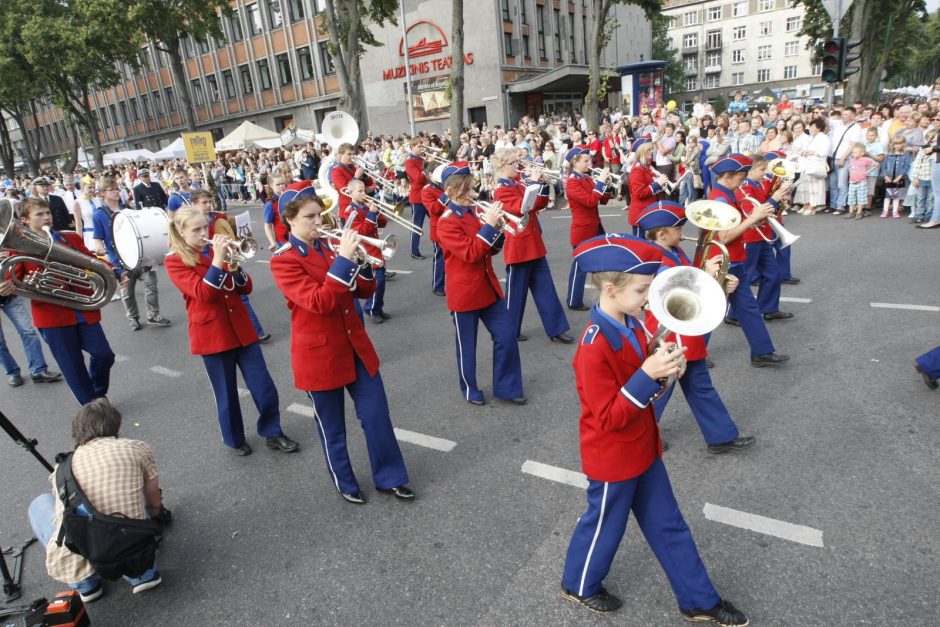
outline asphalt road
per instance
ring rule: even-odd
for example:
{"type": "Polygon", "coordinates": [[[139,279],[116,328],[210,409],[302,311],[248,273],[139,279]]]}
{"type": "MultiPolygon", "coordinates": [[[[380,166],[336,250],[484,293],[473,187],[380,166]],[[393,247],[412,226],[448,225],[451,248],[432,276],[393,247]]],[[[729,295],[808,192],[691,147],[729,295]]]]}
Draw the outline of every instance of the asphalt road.
{"type": "MultiPolygon", "coordinates": [[[[527,460],[579,472],[578,405],[570,364],[575,347],[553,344],[544,336],[531,300],[523,327],[530,340],[521,345],[528,406],[491,403],[479,409],[462,401],[457,383],[452,325],[443,300],[430,293],[430,263],[400,255],[390,265],[401,272],[388,286],[386,311],[395,316],[383,326],[366,325],[378,349],[395,427],[457,443],[448,451],[402,442],[417,501],[404,503],[373,491],[362,435],[350,414],[350,453],[369,502],[364,508],[345,504],[330,484],[311,418],[287,409],[309,406],[292,384],[289,357],[289,315],[264,263],[249,263],[256,285],[251,301],[273,339],[263,350],[279,389],[283,427],[304,449],[289,457],[266,450],[257,436],[248,436],[256,454],[241,459],[222,446],[212,398],[200,359],[189,354],[183,300],[160,269],[161,309],[174,326],[129,331],[119,302],[105,307],[104,326],[115,352],[126,358],[114,368],[110,397],[124,415],[123,436],[146,440],[155,447],[165,499],[177,519],[158,556],[163,586],[136,597],[123,582],[107,583],[105,597],[88,608],[95,625],[575,625],[579,624],[682,625],[667,580],[632,522],[605,585],[625,600],[624,608],[611,618],[596,616],[559,598],[559,582],[568,538],[586,503],[583,489],[521,472],[527,460]],[[150,370],[155,367],[177,371],[176,378],[150,370]]],[[[661,425],[671,445],[665,459],[678,499],[719,592],[748,613],[754,625],[935,625],[940,615],[940,549],[937,393],[928,391],[911,367],[913,358],[940,342],[938,311],[871,308],[872,302],[937,306],[936,232],[915,230],[903,220],[848,221],[821,215],[788,218],[787,227],[803,236],[794,247],[794,271],[804,282],[784,288],[784,296],[812,301],[783,303],[797,317],[770,325],[778,350],[793,357],[782,369],[752,369],[741,330],[722,325],[711,338],[714,382],[743,432],[758,437],[757,445],[742,454],[710,456],[682,395],[674,395],[661,425]],[[822,534],[822,548],[706,519],[706,503],[809,528],[822,534]]],[[[2,409],[48,458],[70,448],[69,425],[76,406],[65,384],[27,385],[15,390],[2,386],[2,409]]],[[[26,510],[32,498],[49,488],[45,470],[0,433],[0,545],[17,545],[30,536],[26,510]]],[[[570,260],[566,214],[553,210],[542,217],[556,284],[563,294],[570,260]]],[[[33,545],[26,554],[23,598],[50,596],[64,587],[45,576],[42,549],[33,545]]],[[[490,345],[483,333],[479,345],[479,380],[490,398],[490,345]]],[[[603,211],[607,230],[626,230],[625,214],[613,206],[603,211]]],[[[3,329],[15,355],[25,365],[21,345],[7,320],[3,329]]],[[[585,328],[586,314],[569,311],[573,334],[585,328]]],[[[243,399],[247,424],[255,415],[249,399],[243,399]]]]}

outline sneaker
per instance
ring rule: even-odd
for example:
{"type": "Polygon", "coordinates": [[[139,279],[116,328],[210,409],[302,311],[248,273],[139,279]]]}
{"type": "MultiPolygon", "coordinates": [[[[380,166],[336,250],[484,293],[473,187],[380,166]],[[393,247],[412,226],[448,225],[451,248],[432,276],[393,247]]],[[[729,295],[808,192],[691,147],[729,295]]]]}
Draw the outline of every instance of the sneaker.
{"type": "Polygon", "coordinates": [[[8,384],[12,387],[19,387],[24,384],[24,380],[20,374],[13,374],[7,376],[8,384]]]}
{"type": "Polygon", "coordinates": [[[595,594],[588,597],[581,596],[569,590],[562,586],[562,598],[572,601],[581,605],[592,611],[599,613],[607,613],[615,611],[622,606],[622,601],[617,597],[609,593],[606,589],[602,588],[595,594]]]}
{"type": "Polygon", "coordinates": [[[894,211],[892,214],[892,218],[899,218],[901,217],[898,211],[894,211]]]}
{"type": "Polygon", "coordinates": [[[129,323],[129,327],[134,331],[137,331],[141,329],[141,326],[138,318],[130,318],[128,319],[129,323]]]}
{"type": "Polygon", "coordinates": [[[834,216],[838,216],[843,214],[844,212],[840,210],[837,209],[832,211],[832,215],[834,216]]]}
{"type": "Polygon", "coordinates": [[[62,380],[63,376],[61,373],[46,370],[32,375],[30,375],[32,381],[38,383],[47,383],[56,382],[62,380]]]}
{"type": "Polygon", "coordinates": [[[164,327],[167,327],[171,325],[171,321],[161,315],[157,314],[158,315],[150,316],[147,320],[148,324],[153,325],[164,327]]]}
{"type": "Polygon", "coordinates": [[[158,571],[155,571],[152,577],[133,586],[133,593],[136,594],[152,589],[158,586],[163,582],[158,571]]]}
{"type": "Polygon", "coordinates": [[[745,627],[749,624],[749,620],[744,613],[737,609],[729,602],[721,599],[716,606],[708,610],[696,609],[687,610],[679,608],[683,619],[689,622],[713,622],[724,627],[745,627]]]}
{"type": "Polygon", "coordinates": [[[880,215],[880,217],[884,219],[887,218],[888,218],[889,214],[888,210],[884,210],[880,215]]]}
{"type": "Polygon", "coordinates": [[[87,592],[83,592],[79,591],[79,595],[81,599],[84,603],[90,603],[95,601],[99,599],[103,596],[103,587],[99,581],[92,589],[87,592]]]}

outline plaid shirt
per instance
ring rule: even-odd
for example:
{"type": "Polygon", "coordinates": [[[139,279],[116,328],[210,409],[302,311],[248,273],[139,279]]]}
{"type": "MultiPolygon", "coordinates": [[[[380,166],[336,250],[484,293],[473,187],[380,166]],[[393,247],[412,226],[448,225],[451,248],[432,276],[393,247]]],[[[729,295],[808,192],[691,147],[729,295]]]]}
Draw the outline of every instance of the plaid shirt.
{"type": "Polygon", "coordinates": [[[931,155],[927,154],[922,147],[918,152],[911,166],[910,175],[911,180],[931,181],[932,177],[932,169],[934,161],[931,155]]]}
{"type": "MultiPolygon", "coordinates": [[[[121,513],[130,518],[143,519],[148,517],[145,505],[144,484],[157,476],[154,454],[150,446],[142,441],[118,438],[97,438],[77,448],[72,457],[72,467],[73,475],[92,504],[100,512],[106,514],[121,513]]],[[[46,548],[46,565],[48,574],[56,580],[66,583],[77,583],[95,573],[92,567],[82,556],[73,553],[64,546],[56,546],[57,532],[51,538],[46,548]]],[[[55,528],[60,529],[65,508],[55,492],[55,472],[50,477],[53,493],[56,497],[55,528]]]]}
{"type": "Polygon", "coordinates": [[[751,153],[759,153],[759,149],[761,141],[760,137],[750,132],[742,135],[736,134],[730,139],[731,153],[740,153],[744,154],[751,153]]]}

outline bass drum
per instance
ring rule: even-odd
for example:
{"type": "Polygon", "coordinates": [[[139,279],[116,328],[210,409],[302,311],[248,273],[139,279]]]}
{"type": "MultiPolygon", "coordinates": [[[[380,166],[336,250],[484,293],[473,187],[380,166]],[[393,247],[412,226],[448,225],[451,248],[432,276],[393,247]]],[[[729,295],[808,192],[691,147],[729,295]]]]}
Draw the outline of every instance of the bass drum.
{"type": "Polygon", "coordinates": [[[126,269],[132,271],[142,267],[149,267],[162,264],[168,249],[168,218],[165,211],[157,206],[136,210],[126,209],[115,214],[112,221],[112,234],[116,251],[126,269]]]}

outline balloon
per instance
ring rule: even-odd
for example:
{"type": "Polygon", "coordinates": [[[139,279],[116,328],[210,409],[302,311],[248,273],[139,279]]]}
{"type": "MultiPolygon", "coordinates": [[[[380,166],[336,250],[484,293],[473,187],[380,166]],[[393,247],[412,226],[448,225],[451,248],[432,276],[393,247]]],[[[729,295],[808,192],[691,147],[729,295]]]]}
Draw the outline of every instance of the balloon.
{"type": "Polygon", "coordinates": [[[675,101],[674,100],[670,100],[667,104],[666,106],[667,110],[672,110],[676,109],[677,105],[675,101]]]}

